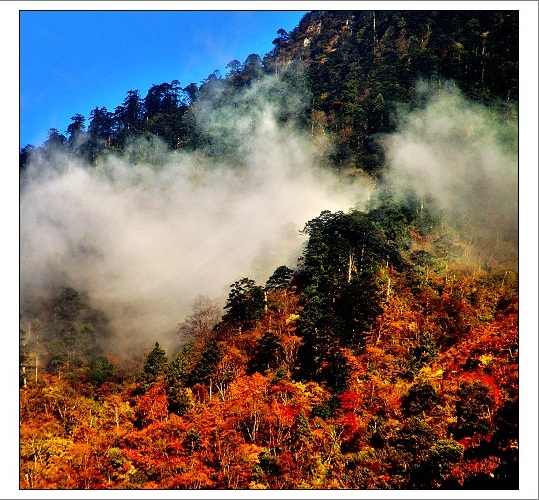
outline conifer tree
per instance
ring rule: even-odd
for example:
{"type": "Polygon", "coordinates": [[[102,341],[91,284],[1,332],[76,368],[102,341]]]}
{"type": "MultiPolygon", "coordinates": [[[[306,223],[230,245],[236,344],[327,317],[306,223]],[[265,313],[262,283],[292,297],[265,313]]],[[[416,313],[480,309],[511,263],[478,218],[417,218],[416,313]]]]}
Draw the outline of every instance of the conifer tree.
{"type": "Polygon", "coordinates": [[[142,381],[148,384],[154,382],[160,376],[164,375],[168,364],[168,360],[165,351],[160,346],[157,340],[153,349],[148,356],[145,363],[141,377],[142,381]]]}

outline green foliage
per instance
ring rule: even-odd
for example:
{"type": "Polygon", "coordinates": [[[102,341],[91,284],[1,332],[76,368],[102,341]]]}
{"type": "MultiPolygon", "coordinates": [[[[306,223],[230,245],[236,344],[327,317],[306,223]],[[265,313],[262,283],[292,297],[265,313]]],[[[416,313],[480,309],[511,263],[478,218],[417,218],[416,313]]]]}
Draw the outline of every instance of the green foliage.
{"type": "Polygon", "coordinates": [[[178,415],[183,415],[193,407],[193,402],[190,391],[181,381],[175,381],[170,383],[167,390],[167,396],[169,404],[169,411],[177,414],[178,415]]]}
{"type": "Polygon", "coordinates": [[[71,149],[77,152],[81,151],[80,146],[84,140],[84,136],[85,126],[84,124],[85,120],[84,116],[83,116],[78,113],[71,117],[72,123],[67,127],[67,131],[68,135],[67,142],[70,148],[71,149]]]}
{"type": "Polygon", "coordinates": [[[258,340],[257,340],[254,352],[248,363],[248,373],[258,372],[263,373],[269,369],[275,369],[279,365],[282,358],[281,347],[279,337],[273,333],[268,331],[258,340]]]}
{"type": "Polygon", "coordinates": [[[155,342],[155,346],[149,354],[145,362],[142,373],[140,378],[144,383],[149,384],[157,380],[157,377],[164,376],[168,367],[168,359],[164,350],[160,346],[158,342],[155,342]]]}
{"type": "Polygon", "coordinates": [[[441,439],[436,441],[426,451],[422,453],[422,459],[411,466],[409,472],[409,477],[407,483],[408,487],[416,489],[431,488],[440,488],[452,467],[462,459],[464,451],[464,447],[457,442],[451,439],[441,439]]]}
{"type": "Polygon", "coordinates": [[[83,299],[80,293],[70,287],[66,287],[60,291],[57,297],[53,301],[53,312],[57,320],[62,321],[75,321],[80,320],[83,308],[83,299]]]}
{"type": "Polygon", "coordinates": [[[279,475],[280,470],[277,459],[273,457],[265,450],[259,454],[259,466],[262,471],[266,474],[273,476],[279,475]]]}
{"type": "Polygon", "coordinates": [[[334,213],[325,210],[316,218],[306,223],[303,232],[310,237],[302,257],[304,271],[307,275],[310,285],[317,288],[319,293],[332,296],[344,283],[349,283],[354,276],[361,276],[365,272],[372,272],[377,270],[381,261],[386,259],[385,248],[386,240],[384,234],[361,211],[353,210],[348,214],[339,211],[334,213]]]}
{"type": "Polygon", "coordinates": [[[189,374],[187,378],[187,384],[191,386],[197,383],[201,383],[206,384],[210,383],[219,363],[223,356],[223,354],[216,339],[212,337],[208,339],[205,343],[200,356],[193,369],[189,374]]]}
{"type": "Polygon", "coordinates": [[[265,301],[263,288],[256,285],[255,281],[244,277],[234,283],[230,286],[231,290],[225,308],[227,311],[223,317],[223,321],[230,323],[242,329],[249,329],[263,316],[265,301]]]}
{"type": "Polygon", "coordinates": [[[349,367],[346,358],[339,349],[329,351],[324,360],[324,364],[319,371],[319,376],[314,378],[325,382],[328,387],[336,394],[340,394],[346,391],[349,387],[348,380],[350,373],[349,367]]]}
{"type": "Polygon", "coordinates": [[[420,199],[414,192],[408,191],[400,194],[389,188],[385,189],[381,188],[379,196],[370,200],[367,215],[384,233],[388,241],[389,258],[396,267],[401,267],[401,256],[397,254],[398,249],[403,250],[408,250],[412,242],[411,230],[415,230],[423,234],[437,220],[434,206],[425,199],[420,199]]]}
{"type": "Polygon", "coordinates": [[[164,377],[167,384],[167,396],[169,404],[169,411],[181,416],[194,406],[190,390],[186,386],[190,372],[189,368],[192,364],[194,355],[194,346],[191,341],[183,347],[181,352],[177,355],[173,361],[169,363],[165,372],[164,377]]]}
{"type": "Polygon", "coordinates": [[[189,341],[182,349],[182,350],[168,366],[165,376],[166,382],[172,383],[176,381],[184,382],[189,374],[189,367],[193,360],[194,352],[194,344],[189,341]]]}
{"type": "Polygon", "coordinates": [[[63,151],[67,140],[68,139],[55,128],[50,128],[48,132],[48,138],[44,143],[44,147],[47,152],[59,152],[63,151]]]}
{"type": "Polygon", "coordinates": [[[491,415],[491,410],[494,403],[488,387],[480,381],[470,383],[462,383],[457,391],[458,399],[456,407],[457,421],[455,431],[455,436],[459,437],[468,436],[472,436],[477,433],[485,435],[492,430],[491,415]]]}
{"type": "Polygon", "coordinates": [[[412,385],[403,399],[402,404],[404,412],[407,416],[428,413],[441,402],[432,383],[426,380],[420,380],[412,385]]]}
{"type": "MultiPolygon", "coordinates": [[[[381,177],[383,166],[383,152],[376,140],[378,134],[393,131],[395,109],[403,104],[413,104],[415,82],[422,80],[441,86],[446,81],[453,81],[468,97],[494,105],[518,100],[518,11],[325,11],[308,13],[292,32],[279,31],[272,50],[262,58],[257,54],[249,54],[243,63],[233,59],[226,68],[230,70],[223,79],[216,70],[198,85],[192,82],[182,89],[178,80],[152,85],[143,99],[138,90],[129,90],[125,99],[112,113],[103,107],[95,107],[90,114],[88,130],[84,132],[84,116],[74,115],[67,131],[67,138],[55,129],[50,129],[48,138],[40,149],[47,155],[55,151],[67,151],[95,162],[100,154],[125,149],[132,139],[156,133],[169,148],[205,148],[209,155],[233,154],[234,150],[194,125],[193,117],[199,106],[214,105],[216,100],[234,102],[237,96],[267,75],[275,75],[290,88],[278,95],[268,94],[269,102],[282,102],[279,121],[290,122],[312,134],[319,130],[333,138],[334,148],[330,156],[333,167],[345,169],[360,166],[377,177],[381,177]],[[303,105],[297,96],[307,97],[303,105]]],[[[21,153],[21,164],[27,163],[28,144],[21,153]]]]}
{"type": "Polygon", "coordinates": [[[382,310],[380,304],[381,300],[379,286],[376,273],[366,271],[359,277],[352,279],[348,284],[344,286],[341,292],[334,302],[333,309],[339,320],[337,324],[337,334],[343,347],[348,347],[358,354],[364,348],[365,342],[363,335],[369,330],[382,310]]]}
{"type": "Polygon", "coordinates": [[[322,405],[314,405],[311,410],[311,417],[317,416],[325,420],[334,416],[336,410],[340,407],[340,403],[339,399],[335,396],[331,396],[326,399],[322,405]]]}
{"type": "Polygon", "coordinates": [[[339,339],[335,336],[336,329],[334,328],[338,320],[330,309],[317,297],[313,297],[306,304],[297,323],[297,331],[303,338],[303,342],[298,351],[298,362],[294,376],[300,379],[313,380],[329,382],[324,377],[329,376],[330,380],[335,381],[335,375],[342,375],[342,369],[336,374],[332,373],[333,369],[332,362],[337,360],[338,345],[339,339]]]}
{"type": "Polygon", "coordinates": [[[308,222],[303,230],[309,237],[302,259],[303,300],[304,304],[297,326],[297,331],[304,339],[298,356],[299,364],[296,376],[325,382],[337,392],[346,391],[348,371],[346,361],[339,349],[346,347],[358,353],[365,347],[364,334],[370,329],[381,310],[380,288],[377,279],[377,272],[385,255],[385,240],[382,232],[360,211],[352,211],[348,214],[323,211],[319,217],[308,222]]]}
{"type": "Polygon", "coordinates": [[[290,285],[291,279],[293,274],[293,270],[284,265],[278,267],[274,272],[268,279],[265,285],[265,289],[268,291],[275,291],[281,289],[287,289],[290,285]]]}
{"type": "Polygon", "coordinates": [[[397,472],[402,475],[406,483],[413,487],[417,486],[416,481],[423,481],[423,466],[427,459],[429,451],[436,441],[436,436],[434,430],[420,417],[415,416],[406,420],[403,427],[397,431],[396,435],[390,439],[393,450],[393,459],[395,462],[397,472]]]}
{"type": "Polygon", "coordinates": [[[303,410],[301,410],[296,419],[295,425],[296,427],[296,431],[298,439],[303,439],[309,441],[313,440],[313,435],[310,427],[309,422],[303,410]]]}
{"type": "Polygon", "coordinates": [[[186,434],[183,441],[183,445],[186,449],[190,455],[199,449],[202,443],[199,432],[195,429],[191,428],[186,434]]]}
{"type": "Polygon", "coordinates": [[[438,441],[429,449],[427,457],[427,462],[434,477],[442,477],[449,471],[452,466],[462,458],[464,450],[464,446],[453,440],[442,439],[438,441]]]}
{"type": "Polygon", "coordinates": [[[104,356],[96,356],[91,359],[90,364],[90,370],[88,376],[89,378],[94,384],[99,385],[104,383],[109,380],[114,370],[114,365],[104,356]]]}
{"type": "Polygon", "coordinates": [[[92,358],[102,356],[102,341],[109,337],[111,332],[107,317],[100,311],[94,309],[90,306],[86,295],[70,287],[64,287],[45,305],[45,309],[37,314],[46,319],[43,323],[43,331],[40,335],[40,343],[46,347],[47,353],[45,357],[46,368],[50,373],[71,372],[77,369],[90,366],[92,358]]]}
{"type": "Polygon", "coordinates": [[[436,359],[439,351],[438,347],[432,335],[429,331],[424,331],[420,336],[418,344],[411,349],[409,362],[412,373],[417,374],[421,368],[429,364],[436,359]]]}

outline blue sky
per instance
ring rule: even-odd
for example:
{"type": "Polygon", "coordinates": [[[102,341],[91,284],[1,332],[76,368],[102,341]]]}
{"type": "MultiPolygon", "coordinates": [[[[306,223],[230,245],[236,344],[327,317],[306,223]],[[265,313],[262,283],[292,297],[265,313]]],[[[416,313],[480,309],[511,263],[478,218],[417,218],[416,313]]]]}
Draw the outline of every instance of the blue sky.
{"type": "MultiPolygon", "coordinates": [[[[280,28],[290,31],[297,26],[306,11],[284,10],[278,11],[235,10],[189,11],[133,11],[52,11],[20,10],[20,147],[31,144],[39,147],[47,137],[49,128],[56,128],[64,134],[72,116],[77,113],[84,115],[88,126],[90,110],[104,106],[110,111],[122,103],[128,90],[139,90],[143,97],[152,85],[179,79],[182,88],[192,82],[199,83],[216,69],[224,76],[227,72],[226,65],[235,58],[242,63],[249,54],[256,53],[262,56],[273,49],[272,42],[280,28]]],[[[178,2],[171,2],[171,8],[177,8],[178,2]]],[[[32,8],[36,8],[38,3],[27,3],[32,8]]]]}

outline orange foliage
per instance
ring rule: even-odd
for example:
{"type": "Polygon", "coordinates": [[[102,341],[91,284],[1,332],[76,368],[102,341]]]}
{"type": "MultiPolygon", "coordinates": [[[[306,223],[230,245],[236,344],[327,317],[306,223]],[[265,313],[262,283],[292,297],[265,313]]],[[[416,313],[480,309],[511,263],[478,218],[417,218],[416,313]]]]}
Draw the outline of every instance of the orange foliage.
{"type": "Polygon", "coordinates": [[[145,426],[155,421],[162,421],[168,417],[168,401],[163,383],[158,382],[151,385],[148,391],[138,399],[134,409],[136,421],[140,426],[145,426]]]}

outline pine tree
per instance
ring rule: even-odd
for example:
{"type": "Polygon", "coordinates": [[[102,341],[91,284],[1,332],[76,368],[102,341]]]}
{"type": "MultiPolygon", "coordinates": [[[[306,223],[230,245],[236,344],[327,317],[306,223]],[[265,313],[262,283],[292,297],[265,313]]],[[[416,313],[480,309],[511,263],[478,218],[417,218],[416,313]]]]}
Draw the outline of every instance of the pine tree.
{"type": "Polygon", "coordinates": [[[141,375],[141,379],[144,383],[149,384],[155,381],[160,376],[164,375],[168,364],[168,360],[165,351],[160,346],[157,340],[153,349],[150,353],[147,358],[141,375]]]}
{"type": "Polygon", "coordinates": [[[212,376],[216,370],[219,362],[223,356],[222,352],[216,339],[211,337],[205,344],[200,358],[189,375],[187,381],[188,385],[192,386],[197,383],[210,384],[212,383],[212,376]]]}

